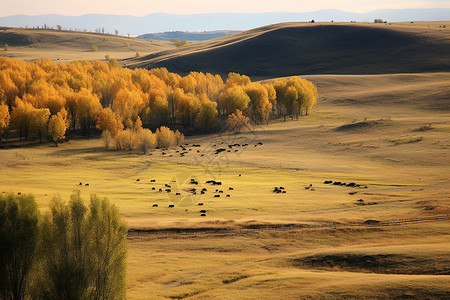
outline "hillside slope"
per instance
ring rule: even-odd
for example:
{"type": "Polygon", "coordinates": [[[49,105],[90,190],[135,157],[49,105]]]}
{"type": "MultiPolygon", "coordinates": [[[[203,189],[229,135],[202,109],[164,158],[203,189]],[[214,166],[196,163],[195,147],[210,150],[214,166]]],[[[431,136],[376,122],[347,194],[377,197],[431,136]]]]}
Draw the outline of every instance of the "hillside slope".
{"type": "Polygon", "coordinates": [[[5,56],[24,60],[41,59],[46,58],[57,61],[69,62],[73,60],[79,60],[84,59],[91,60],[104,59],[106,54],[112,58],[116,58],[120,59],[135,56],[137,52],[145,55],[151,53],[173,48],[175,47],[172,42],[160,41],[151,41],[128,37],[104,34],[74,31],[56,30],[32,29],[18,28],[0,27],[0,56],[5,56]],[[8,44],[8,50],[4,51],[4,44],[8,44]],[[97,46],[97,51],[92,51],[93,45],[97,46]]]}
{"type": "Polygon", "coordinates": [[[206,42],[202,42],[173,50],[161,52],[137,59],[132,59],[125,62],[129,67],[167,67],[170,71],[185,74],[191,71],[209,72],[224,75],[232,71],[255,77],[265,78],[304,74],[372,74],[450,71],[450,30],[437,23],[430,22],[421,24],[331,24],[284,23],[267,26],[206,42]]]}

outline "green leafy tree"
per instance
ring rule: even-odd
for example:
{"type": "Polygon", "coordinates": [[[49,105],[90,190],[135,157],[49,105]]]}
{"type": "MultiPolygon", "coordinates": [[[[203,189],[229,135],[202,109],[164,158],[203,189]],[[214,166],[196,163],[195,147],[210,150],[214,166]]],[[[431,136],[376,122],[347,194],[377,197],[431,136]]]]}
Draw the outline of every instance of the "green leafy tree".
{"type": "Polygon", "coordinates": [[[0,298],[5,299],[24,299],[27,295],[27,290],[29,283],[30,272],[32,268],[38,237],[38,226],[39,214],[35,200],[32,195],[0,195],[0,298]]]}
{"type": "Polygon", "coordinates": [[[41,292],[39,296],[46,299],[125,299],[126,251],[126,241],[127,229],[125,224],[121,221],[118,210],[115,206],[110,204],[106,198],[102,199],[92,194],[89,208],[84,204],[79,191],[75,191],[71,196],[70,204],[66,204],[59,198],[54,198],[51,207],[51,213],[46,216],[42,224],[41,244],[42,260],[41,292]]]}

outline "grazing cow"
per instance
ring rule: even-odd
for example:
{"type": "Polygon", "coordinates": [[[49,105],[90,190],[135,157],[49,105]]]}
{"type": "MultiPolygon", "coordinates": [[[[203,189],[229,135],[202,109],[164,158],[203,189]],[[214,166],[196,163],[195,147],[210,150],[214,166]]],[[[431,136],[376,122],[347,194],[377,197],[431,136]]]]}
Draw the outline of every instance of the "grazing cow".
{"type": "Polygon", "coordinates": [[[246,144],[241,145],[244,147],[248,146],[247,142],[246,144]]]}
{"type": "Polygon", "coordinates": [[[141,180],[139,178],[135,181],[139,182],[141,180]]]}
{"type": "Polygon", "coordinates": [[[324,181],[324,184],[330,184],[333,182],[331,180],[328,180],[324,181]]]}
{"type": "Polygon", "coordinates": [[[201,157],[205,156],[203,155],[205,154],[201,154],[201,157]]]}
{"type": "Polygon", "coordinates": [[[21,192],[18,192],[17,195],[21,195],[21,192]]]}
{"type": "Polygon", "coordinates": [[[171,208],[174,208],[174,205],[172,204],[167,207],[171,208]]]}
{"type": "Polygon", "coordinates": [[[315,189],[313,188],[309,189],[312,191],[315,191],[315,189]]]}
{"type": "Polygon", "coordinates": [[[310,186],[308,186],[304,188],[307,190],[310,189],[310,186]]]}
{"type": "Polygon", "coordinates": [[[200,150],[197,150],[197,153],[200,153],[200,150]]]}
{"type": "Polygon", "coordinates": [[[215,197],[220,197],[220,195],[218,194],[216,195],[213,196],[215,197]]]}
{"type": "Polygon", "coordinates": [[[179,150],[176,150],[175,153],[179,153],[179,150]]]}
{"type": "Polygon", "coordinates": [[[202,189],[201,194],[205,194],[205,190],[204,192],[202,189]]]}
{"type": "Polygon", "coordinates": [[[170,193],[171,191],[171,189],[165,189],[166,192],[170,193]]]}
{"type": "Polygon", "coordinates": [[[158,204],[153,204],[152,208],[153,207],[158,207],[158,204]]]}
{"type": "Polygon", "coordinates": [[[358,192],[351,192],[347,193],[350,195],[354,195],[358,192]]]}
{"type": "Polygon", "coordinates": [[[262,145],[262,142],[258,142],[257,145],[262,145]]]}
{"type": "Polygon", "coordinates": [[[200,206],[203,206],[203,203],[199,203],[196,205],[200,206]]]}
{"type": "Polygon", "coordinates": [[[347,187],[355,187],[356,184],[353,182],[351,182],[347,184],[347,187]]]}
{"type": "Polygon", "coordinates": [[[283,189],[282,193],[286,193],[285,189],[284,191],[283,189]]]}
{"type": "Polygon", "coordinates": [[[88,183],[86,184],[85,185],[85,186],[89,186],[89,183],[88,183]]]}
{"type": "Polygon", "coordinates": [[[195,193],[197,191],[195,190],[197,189],[193,188],[189,190],[190,192],[195,193]]]}
{"type": "Polygon", "coordinates": [[[162,151],[162,155],[165,155],[167,153],[163,152],[162,151]]]}
{"type": "Polygon", "coordinates": [[[223,193],[223,191],[221,190],[219,190],[219,193],[223,193]]]}
{"type": "Polygon", "coordinates": [[[239,174],[239,177],[241,177],[241,174],[239,174]]]}
{"type": "Polygon", "coordinates": [[[280,190],[284,190],[285,188],[281,186],[279,188],[280,190]]]}
{"type": "Polygon", "coordinates": [[[157,188],[153,187],[152,186],[152,190],[155,190],[157,188]]]}
{"type": "Polygon", "coordinates": [[[176,193],[177,196],[180,196],[182,194],[180,193],[176,193]]]}
{"type": "Polygon", "coordinates": [[[362,199],[358,199],[357,202],[364,202],[364,200],[362,199]]]}
{"type": "Polygon", "coordinates": [[[150,180],[150,182],[157,182],[155,181],[157,180],[154,179],[150,180]]]}
{"type": "Polygon", "coordinates": [[[341,182],[337,181],[332,184],[334,185],[341,185],[341,182]]]}
{"type": "Polygon", "coordinates": [[[161,187],[159,190],[159,192],[162,192],[163,191],[161,187]]]}
{"type": "Polygon", "coordinates": [[[79,182],[79,186],[82,186],[83,185],[82,182],[79,182]]]}
{"type": "Polygon", "coordinates": [[[200,210],[200,213],[206,213],[206,210],[200,210]]]}
{"type": "Polygon", "coordinates": [[[234,188],[233,187],[229,187],[229,190],[234,190],[234,188]]]}
{"type": "Polygon", "coordinates": [[[165,187],[171,188],[172,187],[168,184],[165,184],[165,187]]]}
{"type": "Polygon", "coordinates": [[[230,197],[229,193],[228,195],[227,193],[226,197],[230,197]]]}
{"type": "Polygon", "coordinates": [[[206,188],[202,188],[202,191],[207,191],[207,189],[206,188]]]}
{"type": "Polygon", "coordinates": [[[206,214],[202,213],[204,214],[199,215],[202,217],[206,217],[206,214]]]}

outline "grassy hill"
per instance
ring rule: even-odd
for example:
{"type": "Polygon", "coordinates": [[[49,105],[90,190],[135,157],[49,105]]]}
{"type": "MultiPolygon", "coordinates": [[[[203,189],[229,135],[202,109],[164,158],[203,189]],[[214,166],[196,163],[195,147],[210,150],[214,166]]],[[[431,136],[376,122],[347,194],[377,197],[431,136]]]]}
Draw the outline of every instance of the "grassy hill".
{"type": "Polygon", "coordinates": [[[83,59],[92,60],[103,60],[107,54],[112,58],[121,59],[129,57],[135,57],[137,52],[143,55],[176,47],[171,42],[142,40],[136,38],[103,34],[72,31],[16,28],[0,27],[0,56],[5,56],[24,60],[43,59],[47,58],[55,61],[66,62],[83,59]],[[4,44],[8,44],[8,51],[4,50],[4,44]],[[93,45],[97,46],[97,51],[92,51],[93,45]]]}
{"type": "Polygon", "coordinates": [[[241,31],[225,30],[219,30],[215,31],[191,32],[180,31],[176,31],[155,33],[151,33],[140,35],[136,38],[147,39],[168,41],[172,39],[175,39],[191,41],[204,41],[222,37],[240,32],[241,31]]]}
{"type": "Polygon", "coordinates": [[[200,42],[180,48],[156,53],[137,59],[131,59],[125,62],[128,66],[149,68],[158,67],[167,67],[170,71],[185,74],[192,70],[215,73],[225,75],[231,71],[261,78],[267,78],[303,74],[377,74],[450,71],[450,28],[441,28],[443,25],[450,27],[450,22],[418,22],[414,23],[379,24],[331,23],[288,23],[276,24],[205,42],[200,42]]]}

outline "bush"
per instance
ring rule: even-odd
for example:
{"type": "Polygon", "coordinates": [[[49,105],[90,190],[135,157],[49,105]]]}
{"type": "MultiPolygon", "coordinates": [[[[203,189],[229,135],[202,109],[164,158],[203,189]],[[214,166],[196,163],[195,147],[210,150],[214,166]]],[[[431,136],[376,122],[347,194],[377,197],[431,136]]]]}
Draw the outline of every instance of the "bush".
{"type": "Polygon", "coordinates": [[[157,145],[161,148],[168,148],[176,143],[176,140],[174,134],[168,127],[163,126],[156,130],[157,145]]]}
{"type": "Polygon", "coordinates": [[[96,45],[92,45],[91,47],[91,51],[95,51],[94,52],[98,50],[98,46],[96,45]]]}
{"type": "Polygon", "coordinates": [[[383,20],[381,19],[374,19],[374,23],[383,23],[383,20]]]}
{"type": "Polygon", "coordinates": [[[239,133],[244,130],[252,130],[252,126],[249,123],[249,118],[243,115],[241,111],[240,110],[236,110],[236,112],[228,116],[226,122],[228,130],[233,132],[235,133],[239,133]]]}
{"type": "Polygon", "coordinates": [[[115,138],[116,144],[118,150],[127,150],[131,151],[135,148],[136,144],[136,141],[135,132],[129,129],[127,129],[118,132],[115,138]]]}
{"type": "Polygon", "coordinates": [[[151,130],[147,129],[140,129],[137,134],[138,148],[145,154],[147,154],[150,150],[155,148],[157,144],[156,139],[156,135],[151,132],[151,130]]]}

